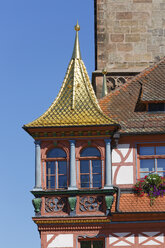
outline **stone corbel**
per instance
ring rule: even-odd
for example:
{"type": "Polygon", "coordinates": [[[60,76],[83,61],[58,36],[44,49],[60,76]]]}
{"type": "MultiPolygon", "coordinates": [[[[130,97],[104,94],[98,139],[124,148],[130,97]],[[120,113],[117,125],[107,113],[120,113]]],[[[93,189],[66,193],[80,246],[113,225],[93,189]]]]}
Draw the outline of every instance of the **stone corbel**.
{"type": "Polygon", "coordinates": [[[112,205],[114,201],[114,196],[112,195],[109,195],[105,196],[106,210],[106,215],[109,215],[111,212],[112,205]]]}
{"type": "Polygon", "coordinates": [[[37,216],[40,215],[41,211],[41,209],[42,199],[40,198],[34,198],[32,201],[35,211],[35,212],[37,216]]]}
{"type": "Polygon", "coordinates": [[[76,204],[77,200],[76,196],[72,196],[68,197],[68,200],[70,208],[70,215],[75,215],[76,211],[76,204]]]}

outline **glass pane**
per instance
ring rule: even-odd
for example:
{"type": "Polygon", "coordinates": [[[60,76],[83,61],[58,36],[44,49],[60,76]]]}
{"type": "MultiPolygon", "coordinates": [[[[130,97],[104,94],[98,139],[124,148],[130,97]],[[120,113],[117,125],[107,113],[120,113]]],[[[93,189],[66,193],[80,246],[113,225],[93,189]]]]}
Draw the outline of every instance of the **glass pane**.
{"type": "Polygon", "coordinates": [[[95,156],[100,157],[101,156],[99,150],[97,148],[91,147],[90,147],[83,149],[83,150],[80,155],[82,157],[84,157],[93,156],[91,157],[95,156]]]}
{"type": "Polygon", "coordinates": [[[143,155],[154,155],[154,147],[142,147],[141,145],[140,149],[140,153],[138,154],[143,155]]]}
{"type": "Polygon", "coordinates": [[[52,189],[56,188],[55,187],[55,176],[47,176],[46,181],[47,179],[46,185],[47,183],[47,188],[52,189]]]}
{"type": "Polygon", "coordinates": [[[92,172],[95,173],[101,173],[101,161],[99,160],[92,160],[92,172]]]}
{"type": "Polygon", "coordinates": [[[93,241],[93,248],[103,248],[103,241],[93,241]]]}
{"type": "Polygon", "coordinates": [[[165,171],[165,159],[157,159],[157,171],[165,171]]]}
{"type": "Polygon", "coordinates": [[[89,185],[90,180],[89,179],[89,175],[82,175],[80,176],[81,184],[81,188],[89,188],[89,187],[90,183],[89,185]]]}
{"type": "Polygon", "coordinates": [[[59,183],[58,187],[61,188],[67,188],[67,176],[65,175],[59,175],[59,179],[58,177],[59,181],[58,183],[59,183]]]}
{"type": "Polygon", "coordinates": [[[65,161],[58,161],[58,174],[65,174],[66,176],[67,172],[67,162],[65,161]]]}
{"type": "Polygon", "coordinates": [[[48,151],[47,156],[47,158],[66,158],[66,154],[65,151],[59,148],[53,148],[55,149],[50,149],[52,150],[48,151]]]}
{"type": "Polygon", "coordinates": [[[47,164],[46,169],[46,173],[50,175],[51,174],[55,174],[55,161],[53,161],[45,163],[47,164]]]}
{"type": "Polygon", "coordinates": [[[89,160],[81,160],[80,163],[80,173],[89,173],[90,168],[89,165],[89,160]]]}
{"type": "Polygon", "coordinates": [[[155,159],[141,159],[140,162],[140,172],[144,171],[147,172],[151,171],[155,171],[154,160],[155,159]]]}
{"type": "Polygon", "coordinates": [[[157,172],[158,175],[162,177],[165,177],[165,172],[157,172]]]}
{"type": "Polygon", "coordinates": [[[81,244],[81,248],[91,248],[91,241],[81,241],[80,244],[81,244]]]}
{"type": "Polygon", "coordinates": [[[149,174],[150,173],[140,173],[140,178],[143,178],[149,174]]]}
{"type": "Polygon", "coordinates": [[[152,112],[156,111],[154,112],[159,111],[164,111],[164,103],[149,103],[148,106],[148,111],[150,112],[154,111],[152,112]]]}
{"type": "Polygon", "coordinates": [[[94,174],[93,177],[93,187],[96,187],[101,188],[102,184],[101,186],[101,174],[94,174]]]}
{"type": "Polygon", "coordinates": [[[156,155],[165,155],[165,146],[157,146],[156,149],[156,155]]]}

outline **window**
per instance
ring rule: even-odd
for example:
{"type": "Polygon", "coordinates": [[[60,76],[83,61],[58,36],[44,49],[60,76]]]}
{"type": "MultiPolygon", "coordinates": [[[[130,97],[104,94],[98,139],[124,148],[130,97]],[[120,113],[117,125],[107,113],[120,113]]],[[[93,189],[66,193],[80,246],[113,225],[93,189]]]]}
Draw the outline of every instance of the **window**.
{"type": "Polygon", "coordinates": [[[104,244],[103,240],[95,240],[91,241],[80,241],[80,248],[104,248],[104,244]]]}
{"type": "Polygon", "coordinates": [[[165,103],[149,103],[148,106],[148,111],[150,112],[154,112],[165,111],[165,103]]]}
{"type": "Polygon", "coordinates": [[[46,170],[46,185],[47,189],[62,189],[67,188],[67,166],[66,155],[65,151],[59,148],[54,148],[47,153],[46,170]]]}
{"type": "Polygon", "coordinates": [[[156,145],[149,145],[139,146],[138,149],[139,158],[140,166],[140,178],[142,178],[150,173],[157,173],[161,176],[165,176],[165,144],[160,145],[154,144],[156,145]]]}
{"type": "Polygon", "coordinates": [[[83,188],[101,188],[102,186],[102,175],[101,156],[99,150],[93,147],[90,147],[83,149],[81,153],[80,154],[80,187],[83,188]]]}

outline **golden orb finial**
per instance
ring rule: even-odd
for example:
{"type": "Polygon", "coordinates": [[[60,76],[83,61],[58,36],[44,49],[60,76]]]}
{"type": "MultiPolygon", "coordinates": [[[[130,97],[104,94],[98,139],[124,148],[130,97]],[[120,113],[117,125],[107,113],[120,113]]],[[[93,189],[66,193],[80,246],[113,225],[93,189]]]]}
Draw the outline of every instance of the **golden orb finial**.
{"type": "Polygon", "coordinates": [[[107,71],[105,67],[102,71],[102,74],[105,75],[107,74],[107,71]]]}
{"type": "Polygon", "coordinates": [[[75,27],[75,30],[78,31],[80,30],[80,27],[77,20],[77,23],[75,27]]]}

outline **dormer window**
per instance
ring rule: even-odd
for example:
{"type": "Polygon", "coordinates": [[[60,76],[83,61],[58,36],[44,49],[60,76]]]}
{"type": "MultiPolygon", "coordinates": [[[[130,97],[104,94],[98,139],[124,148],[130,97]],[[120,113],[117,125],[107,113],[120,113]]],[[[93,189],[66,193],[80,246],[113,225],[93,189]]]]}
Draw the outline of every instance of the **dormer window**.
{"type": "Polygon", "coordinates": [[[149,103],[148,106],[148,112],[164,112],[165,110],[165,103],[149,103]]]}

